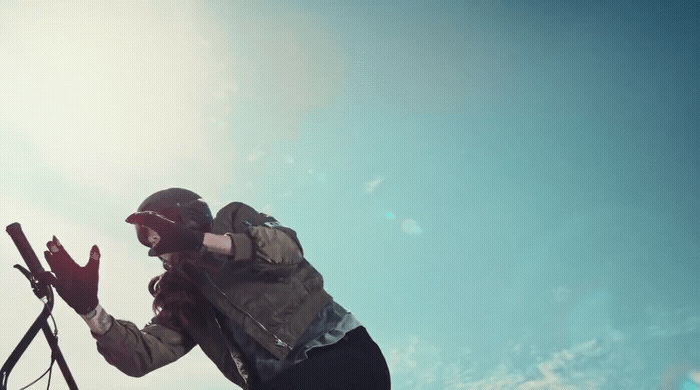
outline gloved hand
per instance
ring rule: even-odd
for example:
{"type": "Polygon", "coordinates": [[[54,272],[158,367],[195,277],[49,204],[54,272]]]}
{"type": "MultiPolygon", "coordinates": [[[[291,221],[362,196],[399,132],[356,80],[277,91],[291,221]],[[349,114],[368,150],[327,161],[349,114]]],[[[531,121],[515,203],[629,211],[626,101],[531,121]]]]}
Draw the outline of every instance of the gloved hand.
{"type": "Polygon", "coordinates": [[[160,214],[151,211],[135,212],[126,218],[126,222],[132,224],[144,226],[149,228],[156,232],[159,236],[159,240],[148,252],[149,256],[158,256],[167,253],[178,252],[188,250],[200,250],[203,244],[204,233],[200,231],[188,228],[181,223],[173,221],[160,214]]]}
{"type": "Polygon", "coordinates": [[[92,311],[99,303],[97,295],[98,285],[98,275],[100,252],[96,245],[92,247],[88,263],[83,267],[79,266],[68,254],[55,236],[47,245],[49,250],[44,252],[45,257],[53,273],[47,272],[37,275],[38,279],[46,283],[53,285],[61,298],[79,314],[83,315],[92,311]]]}

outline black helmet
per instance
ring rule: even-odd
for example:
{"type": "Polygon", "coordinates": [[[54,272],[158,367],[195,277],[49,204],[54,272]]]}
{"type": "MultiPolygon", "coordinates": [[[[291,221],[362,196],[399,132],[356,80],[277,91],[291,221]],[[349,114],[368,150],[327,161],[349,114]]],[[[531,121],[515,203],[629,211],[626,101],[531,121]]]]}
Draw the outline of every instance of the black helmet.
{"type": "MultiPolygon", "coordinates": [[[[207,203],[203,201],[201,197],[195,193],[186,189],[178,188],[170,188],[156,192],[145,199],[138,208],[137,211],[151,211],[159,213],[168,218],[177,222],[183,223],[186,227],[204,232],[210,231],[213,218],[207,203]]],[[[143,237],[139,233],[139,240],[145,245],[150,247],[147,237],[143,237]]]]}

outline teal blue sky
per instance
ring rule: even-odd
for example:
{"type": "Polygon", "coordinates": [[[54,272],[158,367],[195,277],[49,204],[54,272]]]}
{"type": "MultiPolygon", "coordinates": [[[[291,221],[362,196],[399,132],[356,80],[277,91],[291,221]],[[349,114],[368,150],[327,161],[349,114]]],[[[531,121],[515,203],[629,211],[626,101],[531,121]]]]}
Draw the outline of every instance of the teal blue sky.
{"type": "MultiPolygon", "coordinates": [[[[568,385],[596,389],[659,388],[663,375],[686,363],[700,372],[698,263],[700,254],[700,134],[700,4],[696,1],[494,1],[434,2],[295,1],[291,6],[267,2],[183,2],[167,6],[97,3],[89,8],[71,0],[61,12],[48,6],[0,0],[0,67],[0,110],[2,187],[0,213],[7,224],[20,221],[37,251],[55,233],[78,258],[96,242],[102,249],[100,300],[109,312],[142,325],[150,318],[146,283],[159,269],[138,244],[124,218],[152,191],[176,185],[199,191],[215,210],[230,201],[243,201],[274,216],[297,231],[309,260],[323,273],[328,291],[363,322],[386,353],[397,389],[533,389],[568,385]]],[[[81,320],[67,309],[56,309],[64,347],[78,365],[87,360],[96,371],[77,374],[100,388],[147,388],[186,383],[196,388],[221,388],[226,384],[199,352],[142,379],[127,378],[103,362],[81,320]]],[[[1,361],[31,322],[31,292],[11,266],[18,261],[8,238],[1,241],[0,279],[10,295],[0,301],[0,323],[14,330],[1,338],[1,361]]],[[[27,364],[14,375],[20,388],[43,372],[46,351],[37,348],[33,355],[40,367],[27,364]]],[[[682,369],[675,381],[691,383],[682,369]]]]}

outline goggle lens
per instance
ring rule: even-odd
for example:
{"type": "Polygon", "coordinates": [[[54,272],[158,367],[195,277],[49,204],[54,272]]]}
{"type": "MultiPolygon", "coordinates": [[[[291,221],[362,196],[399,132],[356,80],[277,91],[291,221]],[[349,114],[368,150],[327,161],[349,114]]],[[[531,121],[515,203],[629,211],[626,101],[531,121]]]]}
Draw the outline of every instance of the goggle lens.
{"type": "Polygon", "coordinates": [[[152,246],[151,242],[149,240],[149,230],[147,227],[141,226],[137,228],[137,236],[140,243],[149,248],[153,247],[152,246]]]}

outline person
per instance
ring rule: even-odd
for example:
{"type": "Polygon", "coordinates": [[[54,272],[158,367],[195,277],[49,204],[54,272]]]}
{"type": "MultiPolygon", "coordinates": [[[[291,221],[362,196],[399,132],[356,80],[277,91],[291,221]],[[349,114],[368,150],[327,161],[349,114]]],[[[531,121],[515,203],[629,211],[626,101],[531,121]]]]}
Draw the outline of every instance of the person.
{"type": "Polygon", "coordinates": [[[381,350],[355,316],[340,305],[325,291],[322,276],[305,258],[295,231],[280,224],[276,219],[240,202],[229,203],[213,218],[207,204],[194,192],[180,188],[170,188],[151,194],[126,221],[135,227],[139,241],[150,249],[148,254],[162,261],[165,272],[149,281],[149,290],[153,296],[154,318],[142,330],[131,322],[113,318],[99,303],[97,291],[100,254],[97,246],[92,247],[88,263],[83,268],[75,263],[55,236],[48,242],[45,257],[52,271],[39,277],[54,286],[59,296],[86,321],[96,342],[98,351],[110,363],[126,374],[138,377],[177,360],[197,345],[229,380],[244,389],[259,390],[304,389],[371,389],[390,390],[390,374],[381,350]]]}

